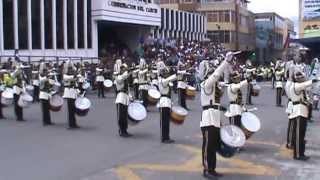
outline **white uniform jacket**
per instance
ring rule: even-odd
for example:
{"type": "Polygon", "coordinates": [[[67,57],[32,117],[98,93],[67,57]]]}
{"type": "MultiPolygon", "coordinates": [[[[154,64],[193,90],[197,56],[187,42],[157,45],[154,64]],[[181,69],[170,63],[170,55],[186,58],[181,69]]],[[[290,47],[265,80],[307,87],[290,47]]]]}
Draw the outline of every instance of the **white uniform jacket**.
{"type": "Polygon", "coordinates": [[[178,72],[178,79],[177,88],[180,89],[186,89],[187,88],[187,84],[184,80],[183,82],[183,77],[186,73],[186,71],[184,70],[182,71],[178,71],[177,74],[178,72]],[[179,78],[180,75],[182,77],[179,78]]]}
{"type": "Polygon", "coordinates": [[[104,77],[102,73],[103,70],[99,68],[96,69],[97,74],[96,78],[96,82],[103,82],[104,81],[104,77]]]}
{"type": "MultiPolygon", "coordinates": [[[[39,95],[39,99],[48,100],[49,100],[50,96],[51,97],[50,93],[43,90],[44,89],[40,89],[39,95]]],[[[45,86],[45,83],[50,80],[45,76],[40,76],[39,74],[39,81],[41,86],[39,87],[43,88],[41,87],[45,86]]],[[[52,82],[51,80],[51,82],[50,85],[52,82]]]]}
{"type": "Polygon", "coordinates": [[[276,78],[275,87],[278,88],[283,88],[282,76],[284,75],[284,70],[280,70],[282,71],[276,71],[275,74],[275,80],[276,78]]]}
{"type": "Polygon", "coordinates": [[[139,70],[138,75],[139,90],[148,90],[149,86],[148,85],[148,76],[147,78],[148,69],[143,69],[145,70],[139,70]]]}
{"type": "Polygon", "coordinates": [[[161,96],[159,102],[159,107],[162,108],[166,107],[171,108],[172,104],[170,96],[169,98],[170,92],[170,82],[174,81],[178,78],[177,77],[176,75],[171,75],[170,77],[166,78],[159,77],[158,83],[159,89],[161,96]]]}
{"type": "Polygon", "coordinates": [[[64,90],[63,97],[64,98],[76,99],[78,94],[78,90],[77,89],[73,87],[68,87],[71,85],[71,81],[76,81],[74,77],[74,75],[70,75],[64,74],[63,77],[64,84],[65,86],[64,90]]]}
{"type": "Polygon", "coordinates": [[[200,124],[200,127],[214,126],[219,128],[220,126],[220,121],[222,114],[222,112],[218,109],[209,106],[220,106],[220,104],[216,102],[215,103],[216,85],[220,77],[228,66],[229,65],[227,61],[223,61],[219,66],[212,75],[210,75],[208,79],[207,79],[201,83],[201,106],[203,107],[202,116],[200,124]],[[209,108],[205,108],[206,107],[211,107],[209,108]]]}
{"type": "Polygon", "coordinates": [[[126,85],[125,86],[125,81],[129,76],[128,72],[124,72],[124,73],[117,76],[116,75],[115,81],[116,87],[118,92],[117,95],[115,102],[115,104],[118,104],[129,105],[130,101],[130,99],[127,90],[124,89],[126,85]]]}
{"type": "Polygon", "coordinates": [[[293,108],[293,104],[291,99],[290,90],[290,89],[293,84],[293,82],[289,80],[288,79],[285,85],[285,91],[288,98],[288,102],[286,110],[286,112],[290,117],[291,112],[292,114],[293,108]]]}
{"type": "Polygon", "coordinates": [[[300,83],[296,83],[294,82],[290,88],[290,95],[293,105],[292,112],[289,116],[290,119],[295,118],[301,116],[307,118],[308,116],[308,110],[307,101],[305,97],[305,89],[311,86],[312,84],[312,80],[311,80],[300,83]]]}
{"type": "MultiPolygon", "coordinates": [[[[236,102],[238,97],[238,93],[237,92],[242,88],[248,85],[248,81],[246,80],[245,80],[238,83],[233,83],[229,85],[227,89],[227,93],[229,101],[230,102],[236,102]]],[[[243,104],[230,103],[229,108],[229,117],[233,117],[239,115],[241,115],[243,110],[242,105],[243,104]]]]}

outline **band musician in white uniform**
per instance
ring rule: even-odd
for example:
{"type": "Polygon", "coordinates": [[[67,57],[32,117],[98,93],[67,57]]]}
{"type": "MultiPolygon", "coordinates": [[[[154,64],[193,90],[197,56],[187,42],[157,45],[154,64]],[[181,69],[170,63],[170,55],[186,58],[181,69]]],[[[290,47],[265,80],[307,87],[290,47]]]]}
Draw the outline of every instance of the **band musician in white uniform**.
{"type": "Polygon", "coordinates": [[[201,84],[201,105],[203,109],[202,114],[200,125],[203,137],[202,152],[202,157],[204,170],[203,171],[203,176],[210,179],[222,176],[220,173],[216,172],[216,153],[220,146],[220,131],[221,119],[223,108],[220,104],[220,100],[222,96],[222,93],[218,86],[219,80],[223,74],[223,72],[227,69],[233,58],[233,53],[229,52],[226,56],[225,61],[224,60],[211,75],[209,69],[203,68],[204,72],[201,73],[206,76],[201,84]]]}
{"type": "Polygon", "coordinates": [[[293,158],[297,160],[300,160],[305,161],[309,159],[309,157],[305,155],[305,137],[307,126],[307,121],[309,114],[308,115],[309,112],[308,107],[309,105],[306,98],[306,88],[310,87],[314,82],[318,82],[318,79],[311,80],[307,80],[306,76],[302,71],[296,70],[294,74],[293,83],[289,91],[291,99],[293,103],[293,107],[292,112],[289,117],[289,118],[293,120],[294,123],[293,128],[293,145],[294,153],[293,158]]]}
{"type": "Polygon", "coordinates": [[[120,67],[120,71],[116,77],[115,78],[115,83],[117,91],[116,101],[115,102],[117,109],[117,117],[119,129],[119,133],[120,137],[131,137],[132,135],[127,132],[128,126],[128,106],[130,101],[129,94],[128,95],[129,91],[128,76],[129,78],[128,68],[126,64],[122,64],[120,67]]]}
{"type": "Polygon", "coordinates": [[[161,96],[159,101],[160,115],[160,124],[161,138],[161,142],[167,144],[172,143],[175,141],[170,138],[170,116],[172,103],[171,98],[171,89],[169,83],[174,81],[178,78],[177,77],[176,75],[171,73],[171,76],[169,70],[165,67],[164,67],[159,70],[159,72],[158,85],[161,96]]]}

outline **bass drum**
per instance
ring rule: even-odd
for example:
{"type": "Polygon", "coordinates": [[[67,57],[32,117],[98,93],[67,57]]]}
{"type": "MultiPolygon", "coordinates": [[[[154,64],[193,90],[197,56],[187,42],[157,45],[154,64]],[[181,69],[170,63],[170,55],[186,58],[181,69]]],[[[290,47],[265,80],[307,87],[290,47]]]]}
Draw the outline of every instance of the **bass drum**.
{"type": "Polygon", "coordinates": [[[26,85],[26,90],[30,93],[32,93],[34,90],[34,86],[32,85],[26,85]]]}
{"type": "Polygon", "coordinates": [[[22,93],[19,98],[18,103],[18,104],[21,108],[25,108],[29,107],[29,106],[33,101],[33,97],[27,93],[25,92],[26,93],[22,93]]]}
{"type": "Polygon", "coordinates": [[[49,104],[50,102],[50,110],[56,112],[60,111],[63,105],[64,101],[62,97],[60,95],[56,94],[54,95],[50,98],[49,104]]]}
{"type": "Polygon", "coordinates": [[[259,131],[261,127],[261,123],[259,118],[254,114],[250,112],[243,112],[241,118],[241,122],[242,126],[241,127],[244,133],[245,133],[246,139],[249,139],[254,133],[259,131]]]}
{"type": "Polygon", "coordinates": [[[7,88],[2,92],[2,96],[1,101],[2,105],[7,106],[11,105],[13,104],[14,92],[12,88],[7,88]]]}
{"type": "Polygon", "coordinates": [[[130,125],[136,125],[142,121],[146,119],[147,115],[147,112],[145,107],[139,102],[133,102],[129,104],[128,109],[128,113],[129,121],[130,125]]]}
{"type": "Polygon", "coordinates": [[[111,80],[107,79],[108,80],[104,80],[103,84],[106,90],[107,91],[111,90],[113,85],[113,82],[111,80]]]}
{"type": "Polygon", "coordinates": [[[76,112],[77,115],[80,116],[85,116],[87,115],[89,111],[91,106],[91,102],[88,98],[84,97],[78,97],[75,102],[76,112]]]}
{"type": "Polygon", "coordinates": [[[246,140],[245,135],[241,129],[233,125],[228,125],[221,128],[220,127],[220,132],[221,142],[219,150],[218,148],[218,153],[222,156],[226,158],[228,158],[233,157],[236,152],[238,148],[242,147],[245,143],[246,140]]]}
{"type": "Polygon", "coordinates": [[[148,100],[151,105],[156,105],[159,100],[161,96],[160,92],[155,88],[150,88],[148,91],[148,100]]]}
{"type": "Polygon", "coordinates": [[[180,125],[184,123],[186,116],[187,118],[188,112],[185,108],[178,106],[173,106],[171,109],[171,121],[175,124],[180,125]]]}

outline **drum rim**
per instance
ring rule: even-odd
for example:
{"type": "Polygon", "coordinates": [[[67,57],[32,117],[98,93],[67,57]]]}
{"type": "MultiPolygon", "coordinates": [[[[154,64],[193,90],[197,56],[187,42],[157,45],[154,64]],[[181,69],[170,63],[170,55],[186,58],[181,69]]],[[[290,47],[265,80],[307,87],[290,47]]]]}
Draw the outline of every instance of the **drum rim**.
{"type": "Polygon", "coordinates": [[[84,111],[88,109],[90,109],[91,105],[91,102],[88,98],[84,97],[78,97],[75,102],[76,109],[78,109],[84,111]],[[86,101],[87,103],[87,107],[83,108],[81,106],[79,107],[78,105],[80,100],[86,101]]]}
{"type": "Polygon", "coordinates": [[[187,116],[188,115],[188,111],[184,108],[180,106],[173,106],[171,109],[171,111],[178,114],[183,116],[187,116]],[[176,111],[174,110],[176,109],[178,109],[176,108],[182,109],[186,112],[182,114],[180,114],[176,111]]]}

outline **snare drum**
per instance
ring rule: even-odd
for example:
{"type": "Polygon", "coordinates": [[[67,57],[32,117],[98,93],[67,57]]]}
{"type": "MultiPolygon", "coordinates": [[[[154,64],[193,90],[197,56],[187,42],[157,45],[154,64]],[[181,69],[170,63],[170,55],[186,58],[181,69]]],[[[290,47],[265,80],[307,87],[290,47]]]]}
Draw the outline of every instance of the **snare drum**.
{"type": "Polygon", "coordinates": [[[111,80],[107,79],[108,80],[104,80],[103,84],[107,92],[108,91],[111,89],[112,89],[113,83],[111,80]]]}
{"type": "Polygon", "coordinates": [[[196,95],[196,88],[191,86],[187,86],[186,90],[186,94],[188,99],[194,99],[196,95]]]}
{"type": "Polygon", "coordinates": [[[254,86],[253,84],[251,95],[254,96],[259,96],[259,95],[261,88],[259,85],[255,84],[254,86]]]}
{"type": "Polygon", "coordinates": [[[234,155],[239,147],[242,147],[245,143],[246,140],[245,135],[241,129],[236,126],[232,125],[228,125],[221,128],[220,127],[220,132],[221,142],[219,150],[218,148],[218,153],[222,156],[226,158],[230,158],[230,157],[234,156],[234,155]]]}
{"type": "Polygon", "coordinates": [[[148,91],[148,100],[151,105],[156,105],[159,100],[161,96],[160,92],[156,89],[150,88],[148,91]]]}
{"type": "Polygon", "coordinates": [[[184,123],[184,121],[188,114],[188,112],[185,108],[178,106],[173,106],[171,109],[171,121],[176,124],[180,125],[184,123]]]}
{"type": "Polygon", "coordinates": [[[261,123],[259,118],[254,114],[250,112],[243,112],[241,118],[241,122],[242,126],[241,127],[244,133],[245,133],[246,139],[249,139],[254,133],[259,131],[261,127],[261,123]]]}
{"type": "Polygon", "coordinates": [[[87,115],[89,111],[91,106],[91,102],[88,98],[84,97],[78,97],[75,102],[76,112],[77,115],[80,116],[85,116],[87,115]]]}
{"type": "Polygon", "coordinates": [[[28,92],[32,92],[34,90],[34,86],[32,85],[26,85],[26,89],[28,92]]]}
{"type": "Polygon", "coordinates": [[[26,93],[22,93],[19,98],[18,103],[18,104],[21,108],[25,108],[30,106],[29,105],[33,102],[33,97],[27,93],[25,92],[26,93]]]}
{"type": "Polygon", "coordinates": [[[62,97],[60,95],[56,94],[52,96],[49,101],[50,105],[50,110],[56,112],[60,111],[63,105],[64,101],[62,97]]]}
{"type": "Polygon", "coordinates": [[[11,105],[13,104],[14,92],[12,88],[7,88],[2,92],[2,96],[1,101],[2,105],[7,106],[11,105]]]}
{"type": "Polygon", "coordinates": [[[145,119],[146,119],[147,115],[147,112],[145,107],[139,102],[133,102],[129,104],[128,109],[128,116],[130,121],[129,121],[131,125],[136,125],[145,119]]]}

